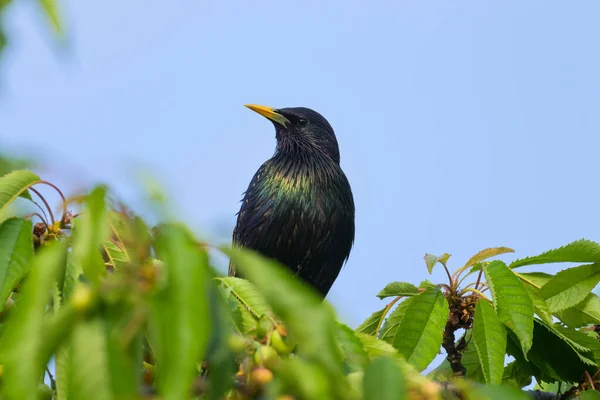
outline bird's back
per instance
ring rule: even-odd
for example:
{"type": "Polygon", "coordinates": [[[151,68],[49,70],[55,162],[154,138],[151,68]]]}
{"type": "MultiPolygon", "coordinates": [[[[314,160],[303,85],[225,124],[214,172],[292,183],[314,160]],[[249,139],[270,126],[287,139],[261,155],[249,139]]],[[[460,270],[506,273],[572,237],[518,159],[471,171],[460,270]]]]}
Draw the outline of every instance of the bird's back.
{"type": "MultiPolygon", "coordinates": [[[[350,253],[354,238],[354,202],[350,186],[346,177],[337,163],[326,160],[281,160],[274,158],[264,163],[254,176],[244,196],[233,236],[234,244],[252,249],[285,265],[295,274],[317,289],[323,296],[327,294],[350,253]]],[[[230,275],[239,276],[234,265],[230,265],[230,275]]]]}

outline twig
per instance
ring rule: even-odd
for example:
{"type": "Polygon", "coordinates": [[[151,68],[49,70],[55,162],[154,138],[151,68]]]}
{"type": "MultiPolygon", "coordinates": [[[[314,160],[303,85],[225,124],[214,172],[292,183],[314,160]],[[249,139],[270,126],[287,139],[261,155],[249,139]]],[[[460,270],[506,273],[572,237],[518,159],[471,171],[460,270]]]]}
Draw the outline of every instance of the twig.
{"type": "Polygon", "coordinates": [[[466,368],[461,364],[462,355],[457,349],[455,342],[455,334],[456,328],[454,327],[448,322],[445,327],[443,335],[443,339],[442,346],[445,350],[447,354],[447,359],[452,369],[454,376],[464,376],[466,373],[466,368]]]}
{"type": "Polygon", "coordinates": [[[51,387],[54,388],[55,388],[56,384],[56,382],[53,375],[48,367],[46,367],[46,372],[51,382],[51,387]]]}
{"type": "Polygon", "coordinates": [[[481,279],[483,271],[483,270],[484,269],[480,270],[476,281],[475,288],[475,289],[479,289],[479,286],[481,279]]]}
{"type": "Polygon", "coordinates": [[[55,222],[54,216],[51,208],[45,198],[41,195],[39,191],[38,191],[32,187],[28,188],[33,192],[42,200],[46,207],[50,215],[51,219],[51,223],[54,224],[55,222]]]}
{"type": "Polygon", "coordinates": [[[25,217],[26,220],[30,220],[33,216],[37,216],[45,226],[48,231],[49,227],[43,216],[36,212],[34,212],[29,214],[25,217]]]}
{"type": "Polygon", "coordinates": [[[584,371],[587,379],[588,379],[588,383],[589,383],[592,390],[596,390],[594,384],[593,379],[590,375],[588,371],[584,371]]]}
{"type": "Polygon", "coordinates": [[[48,220],[48,216],[45,210],[41,207],[39,203],[32,199],[31,202],[33,202],[34,205],[38,207],[44,216],[45,217],[41,219],[45,222],[46,226],[47,225],[49,225],[46,222],[48,220]]]}
{"type": "Polygon", "coordinates": [[[63,204],[63,215],[65,214],[67,210],[66,208],[67,204],[66,199],[64,195],[60,189],[55,185],[50,182],[44,180],[40,180],[40,181],[36,183],[43,184],[45,184],[55,189],[58,193],[62,200],[63,204]]]}
{"type": "Polygon", "coordinates": [[[443,265],[444,269],[446,272],[449,279],[449,285],[453,285],[453,279],[448,269],[445,264],[446,263],[440,263],[443,265]]]}

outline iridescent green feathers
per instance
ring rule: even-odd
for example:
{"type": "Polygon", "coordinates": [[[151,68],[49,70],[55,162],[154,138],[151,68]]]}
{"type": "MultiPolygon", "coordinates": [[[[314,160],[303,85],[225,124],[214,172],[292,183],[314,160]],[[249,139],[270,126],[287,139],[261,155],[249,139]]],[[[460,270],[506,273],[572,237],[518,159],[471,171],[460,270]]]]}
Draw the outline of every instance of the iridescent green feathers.
{"type": "MultiPolygon", "coordinates": [[[[354,240],[354,204],[350,185],[339,164],[339,152],[333,131],[323,117],[309,109],[285,109],[276,111],[287,118],[291,124],[284,126],[275,123],[278,142],[277,150],[273,158],[265,162],[253,177],[243,199],[233,236],[234,244],[250,248],[279,261],[325,296],[328,292],[348,257],[354,240]]],[[[235,266],[230,264],[230,275],[236,275],[235,266]]]]}

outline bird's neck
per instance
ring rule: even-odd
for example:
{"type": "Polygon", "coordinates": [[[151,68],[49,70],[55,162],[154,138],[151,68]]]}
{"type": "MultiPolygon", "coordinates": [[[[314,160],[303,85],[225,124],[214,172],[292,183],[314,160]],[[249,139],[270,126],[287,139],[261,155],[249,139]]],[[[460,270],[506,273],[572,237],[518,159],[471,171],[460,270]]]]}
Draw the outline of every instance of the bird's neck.
{"type": "Polygon", "coordinates": [[[307,161],[307,163],[316,162],[321,164],[333,162],[339,165],[340,159],[339,149],[336,142],[320,141],[300,136],[287,136],[278,138],[278,141],[275,156],[284,159],[290,158],[294,160],[307,161]]]}
{"type": "Polygon", "coordinates": [[[329,186],[335,177],[339,175],[339,165],[328,157],[317,157],[305,154],[296,154],[292,155],[279,153],[272,157],[267,163],[270,174],[279,187],[287,188],[290,193],[302,192],[303,193],[312,193],[315,188],[322,186],[329,186]]]}

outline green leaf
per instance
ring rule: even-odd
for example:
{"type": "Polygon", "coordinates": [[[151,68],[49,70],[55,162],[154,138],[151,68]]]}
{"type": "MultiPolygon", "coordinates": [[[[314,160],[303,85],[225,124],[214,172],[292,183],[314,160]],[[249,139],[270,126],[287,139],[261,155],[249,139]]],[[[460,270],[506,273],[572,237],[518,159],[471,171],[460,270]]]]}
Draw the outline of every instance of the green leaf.
{"type": "Polygon", "coordinates": [[[125,251],[114,243],[108,240],[103,246],[104,251],[108,257],[109,263],[114,267],[112,268],[118,269],[122,268],[127,265],[130,261],[127,252],[125,251]]]}
{"type": "Polygon", "coordinates": [[[0,343],[0,362],[4,367],[4,372],[2,388],[2,398],[30,400],[36,399],[36,390],[38,381],[48,361],[42,357],[41,348],[44,338],[45,314],[58,273],[64,268],[67,247],[65,243],[57,242],[43,247],[38,254],[32,261],[32,267],[28,278],[23,285],[21,295],[17,305],[8,317],[0,343]]]}
{"type": "Polygon", "coordinates": [[[574,385],[571,385],[565,386],[566,382],[558,382],[558,381],[551,383],[546,382],[542,381],[538,381],[540,382],[537,382],[533,389],[543,391],[557,393],[562,389],[564,391],[565,387],[569,387],[574,385]]]}
{"type": "Polygon", "coordinates": [[[495,308],[498,319],[515,333],[519,339],[525,356],[531,347],[533,337],[533,324],[534,310],[532,301],[523,285],[517,276],[501,261],[493,261],[484,268],[487,283],[493,295],[495,308]]]}
{"type": "Polygon", "coordinates": [[[73,232],[74,236],[73,245],[73,253],[74,259],[81,267],[87,279],[95,283],[99,282],[100,278],[106,274],[106,269],[99,248],[107,241],[109,234],[108,214],[105,201],[106,193],[106,188],[103,186],[97,186],[89,195],[85,200],[84,208],[80,216],[75,220],[73,232]]]}
{"type": "Polygon", "coordinates": [[[441,256],[435,256],[430,254],[426,254],[424,257],[427,267],[429,273],[431,274],[434,267],[436,263],[440,262],[439,263],[445,266],[447,261],[451,255],[447,253],[445,253],[441,256]]]}
{"type": "Polygon", "coordinates": [[[600,324],[600,299],[595,293],[589,293],[583,301],[571,307],[556,314],[557,317],[571,328],[576,328],[591,324],[600,324]]]}
{"type": "MultiPolygon", "coordinates": [[[[530,360],[544,375],[535,374],[537,380],[544,380],[549,382],[553,379],[574,382],[578,382],[585,370],[592,368],[593,361],[584,356],[577,351],[573,342],[551,327],[546,326],[543,322],[535,319],[534,328],[534,342],[528,355],[530,360]]],[[[579,348],[583,347],[578,345],[579,348]]]]}
{"type": "Polygon", "coordinates": [[[494,248],[489,248],[482,250],[469,259],[463,268],[467,268],[487,259],[501,254],[510,253],[514,252],[514,250],[510,248],[506,247],[496,247],[494,248]]]}
{"type": "Polygon", "coordinates": [[[104,309],[104,324],[105,344],[106,360],[108,364],[108,376],[113,395],[117,398],[132,399],[138,395],[138,383],[141,379],[141,368],[143,357],[143,335],[142,328],[143,314],[130,303],[126,302],[120,302],[115,304],[106,305],[104,309]]]}
{"type": "Polygon", "coordinates": [[[62,25],[59,11],[58,0],[39,0],[41,7],[45,14],[47,18],[50,22],[53,29],[57,34],[62,34],[63,30],[62,29],[62,25]]]}
{"type": "Polygon", "coordinates": [[[426,376],[428,379],[433,380],[439,382],[449,382],[453,377],[453,372],[450,364],[446,358],[438,365],[438,366],[429,372],[426,376]]]}
{"type": "Polygon", "coordinates": [[[29,171],[24,170],[20,170],[9,173],[0,178],[0,212],[9,204],[18,197],[30,187],[41,180],[39,176],[29,171]]]}
{"type": "Polygon", "coordinates": [[[517,260],[510,264],[510,268],[515,268],[528,265],[551,263],[570,262],[600,262],[600,246],[598,243],[583,239],[580,239],[562,247],[545,252],[540,255],[517,260]]]}
{"type": "Polygon", "coordinates": [[[248,280],[252,282],[271,307],[276,315],[283,320],[289,330],[302,345],[298,347],[298,354],[319,363],[331,374],[336,375],[335,379],[340,379],[341,355],[335,342],[335,315],[332,308],[321,299],[312,288],[303,283],[293,276],[289,270],[276,262],[250,250],[222,248],[223,252],[230,256],[236,266],[248,280]]]}
{"type": "Polygon", "coordinates": [[[600,393],[599,393],[596,391],[590,389],[582,392],[579,395],[579,399],[582,400],[600,400],[600,393]]]}
{"type": "MultiPolygon", "coordinates": [[[[44,332],[47,333],[43,348],[49,359],[51,354],[54,354],[55,368],[54,376],[56,387],[56,400],[67,400],[69,394],[68,383],[70,372],[70,342],[66,339],[70,338],[70,333],[78,319],[80,312],[74,307],[72,302],[66,302],[67,297],[59,295],[59,291],[55,288],[54,292],[53,305],[55,314],[50,317],[46,324],[48,328],[44,328],[44,332]],[[52,342],[53,338],[63,340],[55,340],[59,347],[55,347],[52,342]]],[[[71,253],[67,253],[67,275],[69,269],[68,264],[71,253]]]]}
{"type": "Polygon", "coordinates": [[[221,290],[215,285],[211,285],[210,289],[210,303],[211,321],[213,321],[213,328],[207,356],[207,361],[210,368],[208,390],[208,400],[216,400],[223,399],[225,393],[231,389],[234,381],[230,378],[236,374],[237,367],[235,356],[231,348],[229,339],[231,338],[232,332],[229,320],[226,299],[221,296],[221,290]]]}
{"type": "Polygon", "coordinates": [[[467,384],[468,386],[463,383],[464,390],[462,390],[465,400],[504,400],[508,399],[513,400],[530,400],[531,398],[524,392],[512,386],[498,385],[467,384]]]}
{"type": "Polygon", "coordinates": [[[256,328],[257,318],[245,307],[240,303],[238,299],[234,294],[232,288],[227,288],[220,284],[219,290],[225,301],[231,324],[235,331],[242,335],[250,333],[254,329],[256,328]]]}
{"type": "Polygon", "coordinates": [[[55,362],[55,372],[54,376],[56,381],[57,399],[63,400],[67,398],[67,394],[66,382],[69,368],[68,361],[68,351],[64,350],[67,348],[70,335],[76,324],[80,319],[82,312],[71,303],[67,303],[65,306],[55,309],[55,313],[48,316],[43,326],[44,339],[41,343],[40,348],[40,357],[44,360],[49,360],[54,354],[55,362]]]}
{"type": "Polygon", "coordinates": [[[217,277],[216,279],[221,282],[225,288],[231,289],[231,292],[243,307],[248,310],[253,317],[257,320],[263,315],[271,315],[272,313],[265,299],[251,282],[237,277],[217,277]]]}
{"type": "Polygon", "coordinates": [[[364,400],[402,400],[406,398],[408,394],[401,370],[393,359],[388,357],[382,357],[376,359],[365,369],[363,381],[364,395],[364,400]]]}
{"type": "Polygon", "coordinates": [[[67,263],[63,281],[61,286],[59,286],[63,303],[66,299],[70,299],[81,276],[82,276],[83,272],[80,265],[74,262],[72,252],[69,252],[67,256],[67,263]]]}
{"type": "Polygon", "coordinates": [[[589,264],[567,269],[559,272],[552,278],[541,288],[540,293],[547,303],[549,308],[552,312],[558,312],[574,306],[584,300],[592,290],[600,281],[600,264],[589,264]]]}
{"type": "Polygon", "coordinates": [[[541,272],[520,273],[514,272],[519,278],[528,283],[539,289],[549,281],[553,276],[553,275],[541,272]]]}
{"type": "Polygon", "coordinates": [[[407,360],[411,364],[420,370],[425,369],[438,353],[440,349],[444,329],[448,316],[448,305],[440,288],[429,288],[419,295],[412,297],[404,316],[401,320],[394,338],[393,345],[407,360]]]}
{"type": "Polygon", "coordinates": [[[215,279],[221,283],[221,288],[231,309],[229,315],[234,325],[239,333],[247,333],[256,328],[257,321],[264,315],[272,315],[272,311],[269,307],[264,298],[257,290],[255,286],[247,280],[235,277],[216,277],[215,279]]]}
{"type": "Polygon", "coordinates": [[[368,362],[368,355],[364,348],[362,341],[357,335],[356,332],[346,325],[339,323],[338,322],[336,332],[336,338],[342,350],[344,357],[344,362],[347,370],[350,372],[362,371],[368,362]]]}
{"type": "Polygon", "coordinates": [[[371,335],[377,335],[377,329],[380,325],[382,318],[384,318],[387,311],[387,307],[375,312],[369,317],[360,325],[356,328],[356,332],[363,333],[371,335]]]}
{"type": "Polygon", "coordinates": [[[570,329],[558,323],[551,324],[547,324],[542,321],[535,321],[550,330],[574,350],[581,361],[586,364],[591,365],[595,365],[593,350],[596,346],[593,342],[590,347],[579,343],[581,342],[586,342],[589,344],[587,337],[584,333],[570,329]]]}
{"type": "MultiPolygon", "coordinates": [[[[485,379],[480,359],[472,339],[472,330],[469,330],[457,343],[464,339],[468,345],[465,348],[462,352],[461,364],[465,367],[466,371],[465,377],[470,380],[477,382],[485,383],[485,379]]],[[[446,357],[439,366],[435,370],[430,372],[427,376],[430,379],[438,381],[451,381],[455,378],[450,364],[446,357]]]]}
{"type": "Polygon", "coordinates": [[[210,287],[212,281],[208,268],[208,256],[204,249],[200,248],[186,229],[178,225],[165,225],[158,229],[156,243],[157,255],[164,263],[164,272],[166,276],[166,285],[152,298],[150,325],[158,367],[157,374],[158,391],[167,399],[179,399],[186,398],[191,388],[196,372],[196,363],[203,359],[206,351],[211,330],[210,308],[210,287]]]}
{"type": "Polygon", "coordinates": [[[23,219],[11,218],[4,221],[0,226],[0,312],[4,309],[5,303],[10,294],[17,284],[27,273],[30,266],[30,262],[34,255],[32,237],[32,223],[23,219]]]}
{"type": "Polygon", "coordinates": [[[393,343],[394,338],[398,329],[398,327],[405,314],[407,308],[410,304],[412,300],[412,297],[403,300],[389,315],[386,319],[384,324],[379,333],[379,337],[389,343],[393,343]]]}
{"type": "Polygon", "coordinates": [[[57,351],[55,355],[55,369],[56,391],[56,400],[68,400],[69,383],[68,381],[69,375],[70,353],[70,346],[63,344],[57,351]]]}
{"type": "Polygon", "coordinates": [[[530,282],[523,281],[523,285],[527,291],[533,305],[535,313],[545,322],[550,325],[553,323],[552,314],[544,298],[541,296],[539,288],[529,283],[530,282]]]}
{"type": "Polygon", "coordinates": [[[308,362],[298,358],[289,358],[283,360],[276,368],[276,373],[285,383],[286,388],[301,399],[329,400],[335,397],[331,383],[327,378],[327,374],[320,365],[308,362]],[[297,378],[302,376],[302,380],[297,378]]]}
{"type": "Polygon", "coordinates": [[[565,337],[582,356],[593,361],[596,365],[600,363],[600,343],[595,332],[585,332],[568,328],[559,324],[554,324],[555,330],[559,332],[562,337],[565,337]]]}
{"type": "Polygon", "coordinates": [[[522,359],[518,359],[508,364],[505,368],[502,379],[502,383],[506,385],[511,385],[515,387],[520,389],[531,384],[532,382],[532,373],[529,364],[522,359]]]}
{"type": "Polygon", "coordinates": [[[357,333],[357,338],[361,341],[364,350],[369,356],[373,358],[383,356],[395,356],[399,352],[390,344],[371,335],[361,333],[357,333]]]}
{"type": "Polygon", "coordinates": [[[423,280],[419,285],[419,289],[423,289],[424,290],[431,287],[437,287],[437,285],[433,283],[428,280],[423,280]]]}
{"type": "MultiPolygon", "coordinates": [[[[5,153],[0,156],[0,177],[5,175],[13,171],[25,169],[36,165],[33,161],[34,160],[29,158],[25,159],[20,157],[16,158],[8,157],[5,153]]],[[[0,3],[0,10],[8,5],[12,0],[2,0],[0,3]]]]}
{"type": "Polygon", "coordinates": [[[85,323],[79,324],[75,329],[72,334],[70,345],[68,389],[69,398],[74,399],[85,399],[108,400],[112,398],[110,388],[110,384],[108,374],[108,362],[106,352],[106,344],[103,323],[98,317],[85,323]]]}
{"type": "Polygon", "coordinates": [[[506,350],[507,339],[505,329],[493,308],[487,301],[481,300],[477,302],[473,327],[473,341],[481,363],[485,379],[487,384],[501,384],[504,370],[504,357],[506,350]]]}
{"type": "Polygon", "coordinates": [[[466,371],[466,378],[476,382],[485,383],[486,381],[481,360],[477,351],[476,347],[473,342],[472,335],[472,330],[471,335],[467,335],[468,339],[466,339],[468,344],[466,348],[463,352],[461,363],[465,367],[466,371]]]}
{"type": "Polygon", "coordinates": [[[403,282],[394,282],[389,284],[381,291],[377,295],[381,300],[387,297],[410,296],[419,294],[419,291],[417,287],[409,283],[403,282]]]}

